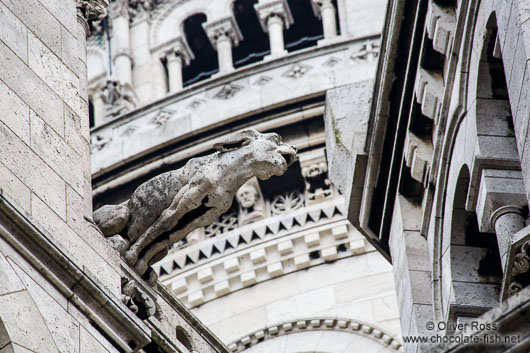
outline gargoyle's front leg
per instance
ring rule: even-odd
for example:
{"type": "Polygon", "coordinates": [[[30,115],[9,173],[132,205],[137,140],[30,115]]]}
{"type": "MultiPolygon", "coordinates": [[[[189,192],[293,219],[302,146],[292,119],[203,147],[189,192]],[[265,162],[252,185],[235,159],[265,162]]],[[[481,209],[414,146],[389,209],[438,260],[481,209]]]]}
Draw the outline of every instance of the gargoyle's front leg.
{"type": "MultiPolygon", "coordinates": [[[[204,188],[200,186],[186,186],[177,193],[169,207],[161,213],[159,217],[131,246],[124,256],[129,265],[134,266],[138,261],[139,256],[143,249],[153,243],[162,234],[170,231],[177,226],[179,221],[185,213],[197,207],[201,204],[203,191],[204,188]]],[[[141,267],[147,267],[142,265],[141,267]]]]}

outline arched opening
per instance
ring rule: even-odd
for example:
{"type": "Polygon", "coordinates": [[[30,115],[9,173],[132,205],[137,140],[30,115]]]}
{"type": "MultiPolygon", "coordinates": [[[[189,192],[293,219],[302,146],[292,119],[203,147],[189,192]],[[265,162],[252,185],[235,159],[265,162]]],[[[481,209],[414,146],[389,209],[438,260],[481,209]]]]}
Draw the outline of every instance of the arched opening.
{"type": "MultiPolygon", "coordinates": [[[[317,45],[318,40],[323,39],[323,33],[322,20],[315,16],[312,6],[310,1],[288,0],[288,2],[294,21],[294,23],[284,32],[285,40],[285,47],[288,52],[292,52],[317,45]]],[[[334,1],[335,8],[337,9],[336,1],[334,1]]]]}
{"type": "MultiPolygon", "coordinates": [[[[460,171],[455,188],[451,222],[450,245],[448,254],[444,254],[444,262],[450,261],[451,277],[452,299],[449,305],[449,321],[453,323],[463,323],[482,314],[497,304],[500,292],[500,285],[502,277],[502,268],[495,234],[479,232],[476,212],[465,210],[466,200],[468,195],[470,180],[470,173],[468,168],[465,164],[460,171]]],[[[454,329],[448,325],[446,333],[454,333],[454,329]]]]}
{"type": "Polygon", "coordinates": [[[270,53],[268,37],[267,35],[262,29],[253,5],[259,2],[256,0],[235,0],[233,4],[233,10],[234,16],[243,36],[243,40],[239,42],[239,45],[233,49],[233,55],[234,67],[236,68],[259,61],[266,55],[270,53]]]}
{"type": "Polygon", "coordinates": [[[183,22],[183,28],[186,40],[191,50],[195,57],[190,63],[189,65],[184,67],[182,72],[183,80],[183,85],[186,86],[208,78],[218,71],[218,65],[217,54],[206,34],[202,26],[203,23],[207,21],[206,15],[202,14],[196,14],[189,17],[183,22]]]}

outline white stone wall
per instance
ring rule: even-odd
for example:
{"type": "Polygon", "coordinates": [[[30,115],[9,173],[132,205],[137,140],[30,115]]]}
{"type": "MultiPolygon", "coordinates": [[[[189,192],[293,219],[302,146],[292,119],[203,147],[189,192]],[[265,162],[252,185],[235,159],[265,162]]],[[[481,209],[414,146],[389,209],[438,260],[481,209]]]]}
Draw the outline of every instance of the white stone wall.
{"type": "Polygon", "coordinates": [[[220,298],[196,308],[192,311],[225,342],[233,342],[257,330],[287,321],[317,317],[346,318],[368,322],[384,329],[386,333],[399,338],[400,327],[397,310],[397,305],[390,264],[374,251],[365,254],[344,259],[331,263],[313,267],[267,281],[220,298]]]}

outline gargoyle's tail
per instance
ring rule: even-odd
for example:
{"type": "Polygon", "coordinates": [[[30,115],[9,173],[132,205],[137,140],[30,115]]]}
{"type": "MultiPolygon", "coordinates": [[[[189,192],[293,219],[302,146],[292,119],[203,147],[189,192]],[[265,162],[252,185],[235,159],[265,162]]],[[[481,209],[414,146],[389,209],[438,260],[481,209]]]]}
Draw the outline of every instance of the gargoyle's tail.
{"type": "MultiPolygon", "coordinates": [[[[117,205],[106,205],[100,208],[93,213],[93,217],[94,221],[102,232],[105,237],[110,237],[114,235],[119,234],[124,230],[128,222],[130,217],[130,213],[125,201],[124,203],[117,205]]],[[[126,236],[126,233],[121,235],[126,236]]]]}

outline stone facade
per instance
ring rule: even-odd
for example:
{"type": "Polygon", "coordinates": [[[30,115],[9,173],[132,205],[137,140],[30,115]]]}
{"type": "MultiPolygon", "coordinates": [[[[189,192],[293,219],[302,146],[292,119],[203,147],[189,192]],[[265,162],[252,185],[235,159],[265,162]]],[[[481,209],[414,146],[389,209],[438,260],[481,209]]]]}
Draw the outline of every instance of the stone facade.
{"type": "Polygon", "coordinates": [[[530,87],[528,64],[528,45],[529,7],[527,1],[436,1],[395,1],[389,3],[381,45],[385,54],[380,60],[374,86],[373,103],[360,102],[360,107],[352,107],[351,100],[359,94],[356,87],[329,91],[326,109],[327,147],[331,180],[344,190],[348,201],[348,219],[378,250],[392,261],[404,338],[423,337],[426,341],[405,344],[405,352],[484,352],[529,351],[528,337],[530,322],[527,316],[529,258],[528,197],[529,193],[528,138],[528,94],[530,87]],[[345,112],[343,121],[337,121],[337,110],[345,112]],[[366,124],[359,124],[359,110],[366,124]]]}
{"type": "Polygon", "coordinates": [[[92,203],[86,39],[89,23],[105,16],[108,0],[23,1],[1,0],[0,5],[1,22],[0,29],[0,101],[3,109],[0,124],[0,351],[5,352],[86,352],[227,352],[227,348],[163,287],[150,287],[123,262],[117,252],[107,244],[92,220],[92,203]]]}
{"type": "Polygon", "coordinates": [[[396,297],[391,265],[346,219],[343,194],[332,185],[328,168],[333,161],[326,158],[324,116],[326,91],[353,83],[363,98],[369,100],[380,48],[380,36],[386,1],[240,0],[149,1],[149,7],[136,7],[136,2],[112,2],[109,11],[109,20],[93,26],[88,42],[89,90],[92,123],[92,182],[95,209],[107,204],[119,205],[130,198],[140,184],[164,172],[181,168],[190,158],[208,155],[214,146],[236,131],[252,128],[262,132],[278,132],[285,142],[298,148],[298,159],[283,176],[265,180],[251,179],[238,190],[232,206],[213,223],[197,229],[170,248],[167,256],[153,266],[163,284],[234,352],[350,352],[361,345],[366,352],[397,352],[402,350],[396,297]],[[115,91],[109,96],[107,82],[114,82],[115,91]]]}

